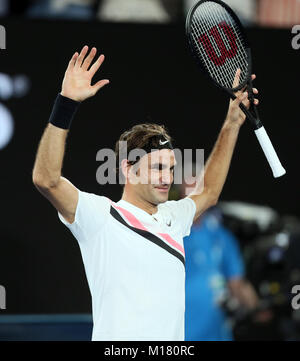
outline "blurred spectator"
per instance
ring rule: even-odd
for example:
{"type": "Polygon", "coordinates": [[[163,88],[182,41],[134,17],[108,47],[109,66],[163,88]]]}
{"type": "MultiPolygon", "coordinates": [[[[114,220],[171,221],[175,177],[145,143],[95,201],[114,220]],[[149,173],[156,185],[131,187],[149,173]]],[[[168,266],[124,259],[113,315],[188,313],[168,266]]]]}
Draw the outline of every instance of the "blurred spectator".
{"type": "MultiPolygon", "coordinates": [[[[176,21],[182,19],[182,14],[186,15],[188,11],[198,0],[21,0],[0,0],[0,17],[11,15],[26,14],[30,17],[39,18],[55,18],[87,20],[97,18],[100,20],[111,22],[126,22],[167,23],[176,21]]],[[[300,23],[300,0],[222,0],[226,3],[234,10],[244,25],[249,26],[256,24],[266,27],[287,28],[300,23]]]]}
{"type": "Polygon", "coordinates": [[[232,327],[227,317],[225,305],[229,303],[236,303],[235,307],[243,306],[250,310],[256,309],[258,303],[258,299],[256,293],[253,288],[244,277],[244,265],[237,241],[233,235],[222,225],[219,211],[215,209],[207,212],[193,225],[190,236],[185,237],[184,241],[186,256],[186,307],[185,340],[190,341],[199,341],[203,340],[220,341],[233,340],[232,327]]]}
{"type": "Polygon", "coordinates": [[[23,1],[17,0],[0,0],[0,17],[2,17],[14,15],[22,15],[25,13],[31,2],[31,0],[21,0],[23,1]]]}
{"type": "Polygon", "coordinates": [[[262,26],[271,27],[285,27],[289,28],[296,24],[300,24],[300,0],[259,0],[258,5],[258,24],[262,26]]]}
{"type": "MultiPolygon", "coordinates": [[[[255,310],[258,306],[258,297],[254,289],[245,278],[244,264],[237,240],[232,233],[223,226],[220,208],[215,207],[208,210],[194,222],[189,236],[184,238],[184,243],[186,258],[186,299],[185,322],[185,341],[193,341],[210,340],[215,341],[233,340],[232,326],[227,313],[243,309],[243,313],[255,310]]],[[[177,191],[180,195],[178,199],[188,195],[196,186],[195,180],[202,170],[197,170],[194,163],[189,167],[185,167],[183,183],[177,191]],[[192,178],[187,171],[196,176],[196,178],[192,178]]]]}
{"type": "Polygon", "coordinates": [[[94,18],[94,14],[95,6],[97,2],[96,0],[36,0],[29,8],[27,12],[27,16],[34,18],[44,18],[67,19],[88,20],[94,18]]]}
{"type": "MultiPolygon", "coordinates": [[[[256,6],[257,1],[255,0],[222,0],[226,3],[235,11],[242,23],[243,21],[244,25],[250,25],[256,22],[256,6]]],[[[199,0],[183,0],[184,2],[185,13],[189,12],[187,11],[199,0]]]]}
{"type": "Polygon", "coordinates": [[[0,16],[2,17],[8,15],[9,11],[9,0],[1,0],[0,3],[0,16]]]}
{"type": "Polygon", "coordinates": [[[99,8],[98,14],[98,18],[104,21],[117,22],[140,22],[163,23],[167,23],[173,21],[179,15],[181,8],[181,0],[106,0],[102,0],[102,4],[99,8]]]}

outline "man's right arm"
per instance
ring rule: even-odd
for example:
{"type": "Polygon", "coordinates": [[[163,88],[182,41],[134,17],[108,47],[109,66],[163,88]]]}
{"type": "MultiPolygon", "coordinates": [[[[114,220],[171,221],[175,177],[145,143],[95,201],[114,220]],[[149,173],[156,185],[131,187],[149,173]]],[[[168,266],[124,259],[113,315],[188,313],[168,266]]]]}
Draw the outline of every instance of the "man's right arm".
{"type": "MultiPolygon", "coordinates": [[[[76,187],[65,178],[61,176],[62,167],[68,130],[60,127],[59,124],[54,125],[49,123],[45,130],[40,142],[37,153],[33,171],[33,182],[37,188],[53,205],[69,223],[73,223],[75,218],[75,214],[78,201],[78,191],[76,187]]],[[[66,70],[62,86],[61,95],[74,101],[80,102],[96,94],[99,89],[109,83],[108,79],[100,80],[96,84],[91,85],[92,78],[103,62],[105,57],[101,54],[98,59],[91,65],[93,59],[96,53],[96,48],[92,48],[90,53],[86,56],[89,47],[85,46],[78,55],[77,51],[71,59],[66,70]]]]}
{"type": "Polygon", "coordinates": [[[73,223],[75,217],[75,213],[78,200],[78,189],[70,182],[61,176],[62,163],[63,161],[66,139],[68,131],[49,124],[45,130],[39,145],[34,167],[33,172],[33,181],[37,189],[44,195],[69,223],[73,223]]]}

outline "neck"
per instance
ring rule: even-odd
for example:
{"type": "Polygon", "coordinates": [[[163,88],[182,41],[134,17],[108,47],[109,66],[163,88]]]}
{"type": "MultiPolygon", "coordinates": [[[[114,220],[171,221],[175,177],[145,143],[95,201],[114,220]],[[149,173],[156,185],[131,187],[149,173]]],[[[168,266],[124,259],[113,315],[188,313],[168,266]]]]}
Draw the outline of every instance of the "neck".
{"type": "Polygon", "coordinates": [[[124,190],[123,194],[121,199],[127,202],[132,204],[137,207],[143,210],[149,214],[151,215],[157,212],[157,205],[151,203],[141,198],[135,194],[131,194],[131,192],[124,190]]]}

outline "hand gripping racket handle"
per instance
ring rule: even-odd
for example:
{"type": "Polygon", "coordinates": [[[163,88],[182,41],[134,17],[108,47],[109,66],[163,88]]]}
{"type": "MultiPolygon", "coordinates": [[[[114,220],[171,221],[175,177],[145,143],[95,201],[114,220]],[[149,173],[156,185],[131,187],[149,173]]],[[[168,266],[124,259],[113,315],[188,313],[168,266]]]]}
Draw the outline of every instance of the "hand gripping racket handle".
{"type": "Polygon", "coordinates": [[[265,128],[263,126],[258,129],[255,130],[255,133],[262,148],[271,168],[273,173],[273,176],[276,178],[281,176],[285,174],[286,172],[284,168],[282,166],[274,148],[267,133],[266,132],[265,128]]]}

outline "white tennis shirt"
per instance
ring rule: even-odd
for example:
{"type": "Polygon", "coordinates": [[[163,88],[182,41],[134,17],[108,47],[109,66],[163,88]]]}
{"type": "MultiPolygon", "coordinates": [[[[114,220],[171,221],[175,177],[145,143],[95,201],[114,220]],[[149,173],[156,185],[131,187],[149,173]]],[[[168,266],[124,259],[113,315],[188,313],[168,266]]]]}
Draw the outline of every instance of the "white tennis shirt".
{"type": "Polygon", "coordinates": [[[79,243],[88,282],[92,298],[93,326],[92,340],[104,340],[108,341],[123,340],[158,340],[180,341],[184,340],[185,288],[185,267],[183,237],[189,234],[196,208],[194,201],[188,197],[178,201],[168,201],[158,205],[158,212],[152,215],[124,200],[114,203],[105,197],[80,191],[74,222],[70,224],[59,213],[59,218],[70,230],[79,243]]]}

